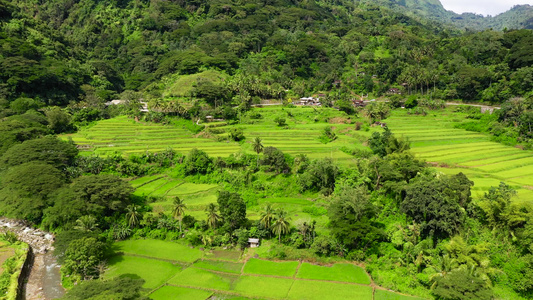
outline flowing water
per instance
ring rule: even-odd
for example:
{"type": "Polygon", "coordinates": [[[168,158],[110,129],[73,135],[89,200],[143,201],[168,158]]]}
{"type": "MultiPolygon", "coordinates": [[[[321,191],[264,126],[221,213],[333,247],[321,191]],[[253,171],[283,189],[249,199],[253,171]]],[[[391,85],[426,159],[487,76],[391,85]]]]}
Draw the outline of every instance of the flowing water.
{"type": "Polygon", "coordinates": [[[34,259],[33,264],[26,284],[24,288],[24,299],[29,300],[37,299],[44,300],[49,300],[61,297],[65,291],[61,285],[61,281],[60,268],[55,257],[52,253],[36,253],[34,259]]]}
{"type": "Polygon", "coordinates": [[[63,296],[65,291],[61,284],[60,265],[58,265],[57,261],[54,255],[50,253],[46,253],[43,258],[44,262],[44,272],[42,280],[42,284],[43,292],[45,299],[55,299],[63,296]]]}

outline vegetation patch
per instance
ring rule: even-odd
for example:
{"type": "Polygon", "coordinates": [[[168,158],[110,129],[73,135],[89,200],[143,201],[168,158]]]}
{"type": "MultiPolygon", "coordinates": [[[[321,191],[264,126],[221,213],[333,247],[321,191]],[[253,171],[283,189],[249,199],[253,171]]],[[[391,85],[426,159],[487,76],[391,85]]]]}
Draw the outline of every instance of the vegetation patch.
{"type": "Polygon", "coordinates": [[[299,263],[296,261],[289,261],[279,262],[250,258],[244,267],[243,272],[249,274],[255,274],[268,275],[288,277],[293,277],[296,272],[299,263]]]}
{"type": "Polygon", "coordinates": [[[372,292],[372,288],[368,286],[363,286],[351,284],[343,284],[327,282],[300,280],[295,280],[288,295],[288,299],[306,299],[311,300],[332,299],[330,300],[339,299],[350,299],[371,300],[373,299],[372,292]]]}
{"type": "Polygon", "coordinates": [[[128,254],[138,255],[180,262],[191,263],[199,259],[203,256],[203,252],[201,250],[184,245],[180,243],[158,240],[147,239],[145,240],[131,240],[121,241],[114,244],[116,251],[128,254]]]}
{"type": "Polygon", "coordinates": [[[378,289],[377,288],[374,292],[374,300],[420,300],[424,299],[422,298],[411,296],[404,295],[384,290],[378,289]]]}
{"type": "Polygon", "coordinates": [[[303,263],[300,267],[296,276],[298,278],[321,280],[339,281],[356,283],[365,284],[370,284],[370,279],[366,272],[360,267],[356,266],[352,264],[334,264],[331,266],[323,266],[315,265],[308,263],[303,263]]]}
{"type": "Polygon", "coordinates": [[[239,260],[241,256],[241,252],[237,251],[225,250],[214,250],[210,252],[209,251],[208,255],[212,255],[215,259],[226,260],[238,261],[239,260]]]}
{"type": "Polygon", "coordinates": [[[153,289],[165,283],[170,278],[180,271],[180,267],[171,263],[163,261],[141,257],[138,257],[126,255],[117,255],[108,260],[109,268],[104,274],[104,279],[109,279],[122,276],[129,277],[133,279],[141,278],[145,280],[143,287],[153,289]]]}
{"type": "Polygon", "coordinates": [[[270,277],[250,276],[241,276],[235,284],[234,290],[239,293],[245,296],[254,297],[261,297],[282,299],[287,297],[287,295],[293,283],[293,279],[274,278],[270,277]]]}
{"type": "Polygon", "coordinates": [[[238,278],[239,276],[225,273],[218,273],[200,269],[193,267],[189,267],[176,275],[168,281],[168,284],[175,285],[208,289],[227,291],[231,290],[233,288],[233,284],[238,278]]]}
{"type": "Polygon", "coordinates": [[[204,260],[206,259],[198,261],[192,265],[197,268],[206,269],[210,270],[223,272],[240,274],[243,266],[244,265],[243,263],[231,262],[211,260],[204,260]]]}
{"type": "Polygon", "coordinates": [[[198,289],[194,289],[174,286],[170,286],[166,285],[158,289],[149,295],[151,299],[158,300],[169,300],[173,299],[194,300],[204,300],[209,298],[213,294],[212,292],[198,289]]]}

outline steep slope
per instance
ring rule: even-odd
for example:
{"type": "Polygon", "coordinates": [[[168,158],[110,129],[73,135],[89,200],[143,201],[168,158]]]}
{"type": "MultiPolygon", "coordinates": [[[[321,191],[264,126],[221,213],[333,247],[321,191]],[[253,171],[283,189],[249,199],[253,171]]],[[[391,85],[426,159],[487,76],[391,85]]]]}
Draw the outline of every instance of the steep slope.
{"type": "MultiPolygon", "coordinates": [[[[533,26],[533,6],[527,5],[517,5],[505,12],[495,16],[484,16],[472,13],[466,13],[458,14],[454,12],[446,10],[442,5],[439,0],[380,0],[371,2],[380,4],[399,11],[413,17],[432,20],[446,24],[452,25],[458,28],[465,28],[477,30],[492,29],[498,30],[511,29],[531,29],[533,26]]],[[[362,2],[370,0],[362,0],[362,2]]]]}

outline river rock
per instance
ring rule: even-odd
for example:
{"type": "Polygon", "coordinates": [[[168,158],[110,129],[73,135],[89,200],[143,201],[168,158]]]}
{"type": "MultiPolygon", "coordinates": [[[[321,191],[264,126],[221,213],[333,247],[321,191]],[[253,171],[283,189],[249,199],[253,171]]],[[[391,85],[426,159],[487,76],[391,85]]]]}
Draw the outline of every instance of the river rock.
{"type": "Polygon", "coordinates": [[[0,232],[10,231],[16,234],[17,238],[22,241],[30,245],[36,253],[45,253],[53,249],[52,244],[54,240],[54,236],[52,234],[43,231],[39,229],[35,229],[25,222],[21,221],[4,218],[0,218],[0,232]]]}

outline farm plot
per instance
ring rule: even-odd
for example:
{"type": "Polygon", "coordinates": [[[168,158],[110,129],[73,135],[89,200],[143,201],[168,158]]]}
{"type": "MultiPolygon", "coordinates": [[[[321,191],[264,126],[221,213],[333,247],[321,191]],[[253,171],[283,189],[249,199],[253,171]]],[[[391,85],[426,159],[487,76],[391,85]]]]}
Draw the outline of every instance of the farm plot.
{"type": "Polygon", "coordinates": [[[288,293],[292,286],[294,281],[292,279],[278,278],[269,277],[247,276],[241,276],[235,285],[234,290],[240,294],[245,296],[256,297],[262,297],[271,298],[282,299],[286,298],[288,293]]]}
{"type": "Polygon", "coordinates": [[[168,284],[173,285],[177,285],[181,286],[215,290],[228,291],[232,289],[234,283],[239,277],[238,275],[226,273],[217,272],[213,272],[193,267],[190,267],[179,273],[168,281],[168,284]]]}
{"type": "Polygon", "coordinates": [[[256,274],[277,276],[290,277],[294,276],[299,263],[297,261],[277,262],[258,259],[253,258],[248,261],[244,267],[243,273],[248,274],[256,274]]]}
{"type": "Polygon", "coordinates": [[[104,276],[104,278],[111,278],[120,276],[124,276],[134,278],[141,278],[145,280],[143,287],[150,289],[154,289],[164,284],[169,279],[181,270],[180,267],[169,262],[148,258],[123,255],[118,255],[113,257],[108,261],[109,267],[104,276]]]}
{"type": "MultiPolygon", "coordinates": [[[[214,295],[220,295],[227,299],[265,298],[272,299],[372,299],[373,286],[371,288],[369,277],[362,268],[349,264],[335,264],[330,267],[315,266],[308,263],[303,263],[299,272],[296,271],[301,262],[295,261],[276,262],[250,258],[247,262],[239,261],[240,255],[239,251],[216,250],[205,253],[178,243],[155,240],[128,240],[115,243],[115,250],[123,252],[116,255],[109,260],[109,267],[102,277],[106,279],[122,276],[145,279],[144,286],[152,299],[206,299],[214,295]]],[[[399,295],[395,298],[393,292],[388,292],[387,297],[391,299],[415,299],[399,295]]]]}
{"type": "Polygon", "coordinates": [[[424,298],[421,298],[410,296],[403,295],[396,293],[384,290],[376,289],[374,293],[374,300],[420,300],[424,298]]]}
{"type": "Polygon", "coordinates": [[[191,263],[199,259],[203,256],[203,252],[197,249],[189,247],[179,243],[168,242],[159,240],[153,240],[147,239],[145,240],[128,240],[117,242],[114,245],[115,251],[131,255],[135,255],[148,257],[178,262],[191,263]]]}
{"type": "Polygon", "coordinates": [[[64,139],[71,137],[76,144],[89,146],[91,152],[105,155],[110,154],[116,151],[128,154],[149,151],[157,152],[170,148],[184,154],[188,153],[191,149],[196,148],[203,150],[213,156],[226,156],[239,150],[240,146],[236,143],[221,143],[207,138],[195,137],[187,129],[174,126],[167,126],[158,124],[138,123],[124,116],[120,116],[112,119],[99,121],[97,124],[91,127],[82,129],[76,133],[68,135],[63,135],[64,139]]]}
{"type": "Polygon", "coordinates": [[[213,293],[208,291],[197,289],[186,288],[173,286],[164,286],[150,294],[150,298],[156,300],[182,299],[189,300],[204,300],[209,298],[213,293]]]}
{"type": "MultiPolygon", "coordinates": [[[[254,108],[251,113],[270,114],[267,119],[253,120],[253,124],[229,125],[224,122],[219,124],[205,123],[214,136],[226,137],[228,129],[238,127],[243,129],[246,140],[240,146],[237,142],[227,141],[219,142],[214,139],[197,137],[183,127],[136,122],[124,116],[100,121],[93,126],[82,129],[76,133],[62,136],[66,139],[70,137],[77,144],[89,147],[88,152],[106,155],[116,152],[128,154],[150,151],[155,152],[171,148],[186,155],[193,148],[201,149],[213,157],[226,157],[241,150],[249,153],[253,152],[250,141],[257,137],[262,137],[264,146],[274,146],[289,154],[306,154],[311,158],[319,158],[330,157],[342,164],[353,164],[353,158],[339,149],[343,147],[352,147],[359,142],[351,135],[355,130],[354,121],[342,112],[327,108],[315,109],[307,107],[290,109],[290,113],[281,107],[273,108],[254,108]],[[337,135],[337,139],[330,143],[324,144],[318,140],[323,128],[330,126],[337,135]],[[286,115],[288,127],[280,127],[275,124],[273,116],[286,115]],[[330,120],[330,124],[323,122],[330,120]]],[[[369,132],[358,132],[359,135],[369,135],[369,132]]]]}
{"type": "Polygon", "coordinates": [[[202,261],[197,261],[193,266],[197,268],[230,273],[240,274],[244,264],[243,263],[223,261],[211,260],[200,260],[202,261]]]}
{"type": "Polygon", "coordinates": [[[343,284],[321,281],[311,281],[295,280],[293,286],[292,286],[288,295],[288,299],[302,299],[315,300],[328,299],[359,299],[357,300],[373,299],[373,290],[370,286],[358,285],[343,284]]]}
{"type": "Polygon", "coordinates": [[[331,266],[323,266],[315,265],[308,263],[302,263],[302,264],[298,271],[297,278],[321,280],[337,281],[357,283],[364,284],[370,284],[370,279],[366,272],[361,268],[357,266],[350,264],[335,264],[331,266]]]}
{"type": "Polygon", "coordinates": [[[158,174],[156,175],[148,176],[137,178],[133,180],[130,180],[129,183],[135,188],[137,188],[146,184],[150,182],[154,181],[163,177],[163,176],[158,174]]]}
{"type": "Polygon", "coordinates": [[[455,113],[445,110],[432,115],[422,116],[407,115],[407,111],[394,111],[392,115],[387,121],[389,128],[396,134],[403,135],[410,139],[413,152],[427,161],[438,163],[442,166],[449,165],[453,168],[438,168],[443,172],[448,174],[465,173],[475,184],[472,190],[473,197],[480,197],[493,186],[498,186],[501,180],[517,189],[518,193],[517,200],[526,200],[533,197],[533,193],[529,179],[533,178],[533,153],[491,141],[489,136],[484,134],[471,132],[461,129],[454,128],[454,125],[461,122],[461,114],[455,113]]]}
{"type": "Polygon", "coordinates": [[[212,184],[198,184],[190,183],[158,175],[154,175],[140,178],[130,181],[136,188],[135,195],[142,196],[155,196],[158,201],[150,203],[154,213],[165,212],[171,211],[173,205],[174,197],[178,196],[184,201],[187,206],[187,214],[197,218],[205,218],[204,208],[210,203],[215,203],[217,198],[216,194],[218,185],[212,184]]]}

